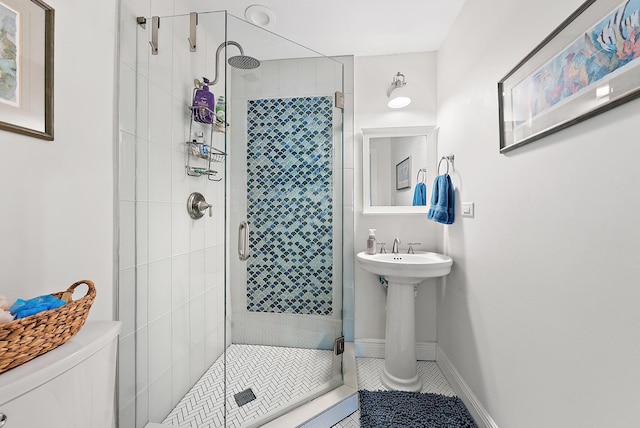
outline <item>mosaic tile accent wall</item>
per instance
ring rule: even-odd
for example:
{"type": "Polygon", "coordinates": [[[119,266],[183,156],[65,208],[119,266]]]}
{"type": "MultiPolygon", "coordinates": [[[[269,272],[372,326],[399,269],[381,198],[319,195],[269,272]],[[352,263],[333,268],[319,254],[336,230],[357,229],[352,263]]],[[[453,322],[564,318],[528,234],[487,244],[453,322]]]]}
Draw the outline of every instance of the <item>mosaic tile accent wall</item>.
{"type": "Polygon", "coordinates": [[[247,121],[248,129],[247,170],[248,184],[247,216],[250,227],[250,255],[247,266],[247,311],[324,315],[332,315],[333,246],[333,97],[298,97],[249,100],[247,121]]]}

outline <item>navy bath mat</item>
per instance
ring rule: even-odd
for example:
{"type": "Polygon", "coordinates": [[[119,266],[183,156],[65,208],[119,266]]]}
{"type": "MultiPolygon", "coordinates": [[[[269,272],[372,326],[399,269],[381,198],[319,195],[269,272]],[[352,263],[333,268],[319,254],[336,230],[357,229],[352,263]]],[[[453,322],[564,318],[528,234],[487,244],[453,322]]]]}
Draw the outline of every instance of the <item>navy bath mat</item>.
{"type": "Polygon", "coordinates": [[[457,397],[451,397],[438,394],[397,391],[373,391],[360,390],[359,395],[361,428],[396,428],[405,427],[418,428],[422,427],[429,428],[478,428],[461,400],[457,397]]]}

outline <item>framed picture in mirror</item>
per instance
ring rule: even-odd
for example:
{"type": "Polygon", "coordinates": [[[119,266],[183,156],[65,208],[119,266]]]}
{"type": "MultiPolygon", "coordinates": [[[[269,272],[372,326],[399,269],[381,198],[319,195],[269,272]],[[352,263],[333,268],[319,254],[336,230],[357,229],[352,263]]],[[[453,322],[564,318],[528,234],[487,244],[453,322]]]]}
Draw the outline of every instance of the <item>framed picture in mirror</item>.
{"type": "Polygon", "coordinates": [[[399,162],[396,166],[396,190],[407,189],[411,187],[411,183],[410,179],[411,173],[411,158],[410,156],[399,162]]]}

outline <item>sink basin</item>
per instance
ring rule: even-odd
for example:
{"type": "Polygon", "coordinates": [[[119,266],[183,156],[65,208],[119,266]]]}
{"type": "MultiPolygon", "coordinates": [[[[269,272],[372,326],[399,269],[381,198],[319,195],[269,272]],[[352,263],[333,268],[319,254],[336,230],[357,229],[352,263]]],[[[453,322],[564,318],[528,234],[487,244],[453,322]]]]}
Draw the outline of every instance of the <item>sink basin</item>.
{"type": "MultiPolygon", "coordinates": [[[[388,280],[387,292],[385,338],[385,364],[381,375],[381,379],[384,386],[391,390],[416,391],[421,391],[421,383],[417,372],[415,330],[415,297],[418,286],[424,279],[445,276],[450,272],[453,261],[451,257],[433,252],[417,252],[413,254],[397,254],[389,253],[370,255],[360,251],[357,255],[357,261],[360,267],[376,275],[384,276],[388,280]]],[[[373,284],[379,284],[376,279],[373,284]]]]}
{"type": "Polygon", "coordinates": [[[416,284],[427,278],[438,277],[447,275],[450,271],[453,262],[451,257],[437,253],[416,251],[415,254],[389,253],[369,255],[364,252],[357,253],[357,260],[362,268],[372,273],[386,277],[391,281],[416,284]]]}

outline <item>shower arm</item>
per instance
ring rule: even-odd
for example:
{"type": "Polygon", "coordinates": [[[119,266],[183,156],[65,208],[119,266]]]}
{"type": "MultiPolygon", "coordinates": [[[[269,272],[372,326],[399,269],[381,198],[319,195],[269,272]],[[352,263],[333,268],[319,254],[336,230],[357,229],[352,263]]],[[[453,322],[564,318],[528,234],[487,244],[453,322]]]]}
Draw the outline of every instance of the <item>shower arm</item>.
{"type": "Polygon", "coordinates": [[[208,84],[211,86],[215,85],[219,79],[219,57],[222,49],[229,45],[235,45],[240,51],[240,55],[244,55],[243,49],[240,44],[234,41],[227,41],[220,44],[216,51],[215,74],[215,78],[208,84]]]}

